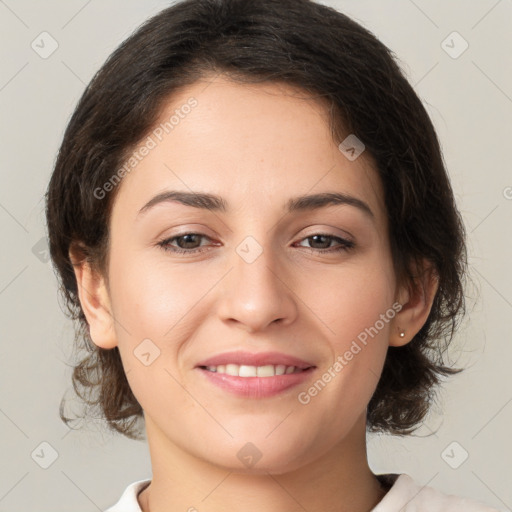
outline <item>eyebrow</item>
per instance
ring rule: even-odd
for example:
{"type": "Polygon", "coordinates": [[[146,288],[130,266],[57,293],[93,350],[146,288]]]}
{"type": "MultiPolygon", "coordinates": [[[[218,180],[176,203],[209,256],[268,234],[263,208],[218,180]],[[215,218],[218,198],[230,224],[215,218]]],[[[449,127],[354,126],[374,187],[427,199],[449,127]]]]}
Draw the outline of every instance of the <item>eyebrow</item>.
{"type": "MultiPolygon", "coordinates": [[[[145,213],[157,204],[168,202],[174,202],[200,209],[204,209],[216,212],[224,212],[228,211],[228,203],[220,196],[208,193],[180,191],[165,191],[155,196],[140,209],[138,215],[145,213]]],[[[374,218],[374,214],[367,203],[353,196],[343,193],[336,193],[326,192],[309,195],[304,195],[289,199],[286,206],[287,212],[292,213],[298,211],[309,211],[319,209],[331,205],[349,205],[357,208],[372,218],[374,218]]]]}

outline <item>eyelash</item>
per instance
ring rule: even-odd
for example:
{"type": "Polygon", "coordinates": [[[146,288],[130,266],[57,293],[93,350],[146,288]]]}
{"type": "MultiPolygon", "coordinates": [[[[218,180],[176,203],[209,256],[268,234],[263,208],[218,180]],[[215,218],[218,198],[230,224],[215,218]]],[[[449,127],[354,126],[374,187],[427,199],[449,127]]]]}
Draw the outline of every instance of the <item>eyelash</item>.
{"type": "MultiPolygon", "coordinates": [[[[351,241],[326,233],[315,233],[300,240],[301,241],[310,239],[316,236],[326,237],[332,240],[338,241],[341,244],[337,247],[332,247],[324,249],[318,249],[307,247],[301,247],[314,253],[318,252],[323,253],[336,253],[350,250],[355,247],[355,243],[351,241]]],[[[171,246],[170,243],[180,238],[192,235],[202,237],[209,239],[209,237],[200,233],[189,232],[162,240],[156,244],[165,251],[177,254],[193,254],[203,252],[209,249],[196,248],[192,249],[187,249],[171,246]]]]}

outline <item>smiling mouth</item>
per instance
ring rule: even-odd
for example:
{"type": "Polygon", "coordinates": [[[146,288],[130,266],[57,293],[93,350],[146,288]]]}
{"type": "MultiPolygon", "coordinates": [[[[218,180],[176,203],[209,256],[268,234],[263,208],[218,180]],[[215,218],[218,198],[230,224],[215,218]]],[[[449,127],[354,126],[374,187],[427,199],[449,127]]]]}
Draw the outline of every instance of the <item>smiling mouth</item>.
{"type": "Polygon", "coordinates": [[[209,366],[200,366],[200,368],[209,372],[228,375],[236,377],[271,377],[283,375],[287,375],[299,373],[302,373],[314,367],[300,368],[295,366],[277,365],[252,366],[248,365],[226,364],[227,365],[209,366]]]}

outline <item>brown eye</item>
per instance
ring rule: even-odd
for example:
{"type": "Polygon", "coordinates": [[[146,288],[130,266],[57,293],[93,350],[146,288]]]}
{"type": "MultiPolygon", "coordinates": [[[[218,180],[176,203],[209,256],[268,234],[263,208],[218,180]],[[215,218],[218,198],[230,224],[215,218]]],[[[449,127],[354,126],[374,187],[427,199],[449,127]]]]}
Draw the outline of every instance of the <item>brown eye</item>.
{"type": "Polygon", "coordinates": [[[301,245],[300,246],[315,252],[328,252],[345,251],[354,247],[355,246],[354,242],[332,235],[328,234],[323,234],[319,233],[305,238],[301,241],[306,241],[312,246],[308,247],[301,245]],[[331,246],[332,242],[337,242],[338,246],[331,246]]]}
{"type": "Polygon", "coordinates": [[[310,244],[312,240],[313,245],[317,244],[321,245],[320,246],[316,245],[317,246],[312,248],[323,249],[329,248],[332,241],[333,241],[333,237],[331,237],[327,235],[315,235],[307,238],[310,242],[310,244]]]}
{"type": "Polygon", "coordinates": [[[198,240],[202,235],[197,234],[191,233],[175,237],[178,247],[185,249],[191,249],[196,248],[198,240]]]}
{"type": "Polygon", "coordinates": [[[165,239],[157,244],[166,251],[177,253],[185,253],[192,254],[197,252],[201,252],[208,249],[201,246],[201,239],[209,239],[206,235],[198,233],[186,233],[184,234],[165,239]]]}

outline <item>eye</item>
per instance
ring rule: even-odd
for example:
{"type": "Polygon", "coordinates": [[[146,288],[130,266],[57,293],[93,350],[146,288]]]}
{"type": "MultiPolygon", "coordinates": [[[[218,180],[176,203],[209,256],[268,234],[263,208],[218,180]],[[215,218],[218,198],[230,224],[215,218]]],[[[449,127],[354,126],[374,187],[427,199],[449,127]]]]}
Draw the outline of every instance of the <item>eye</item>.
{"type": "Polygon", "coordinates": [[[354,242],[346,239],[329,234],[322,233],[318,233],[307,237],[302,240],[302,242],[306,241],[311,244],[318,246],[316,247],[306,247],[300,244],[300,246],[315,252],[322,252],[320,253],[346,251],[356,246],[355,245],[354,242]],[[331,245],[332,242],[337,242],[339,245],[332,247],[331,245]]]}
{"type": "Polygon", "coordinates": [[[206,249],[201,249],[200,239],[205,238],[210,239],[206,235],[198,233],[185,233],[181,235],[166,239],[157,244],[165,250],[176,253],[187,253],[189,254],[198,252],[202,252],[206,249]],[[173,245],[173,242],[176,242],[177,246],[173,245]]]}

